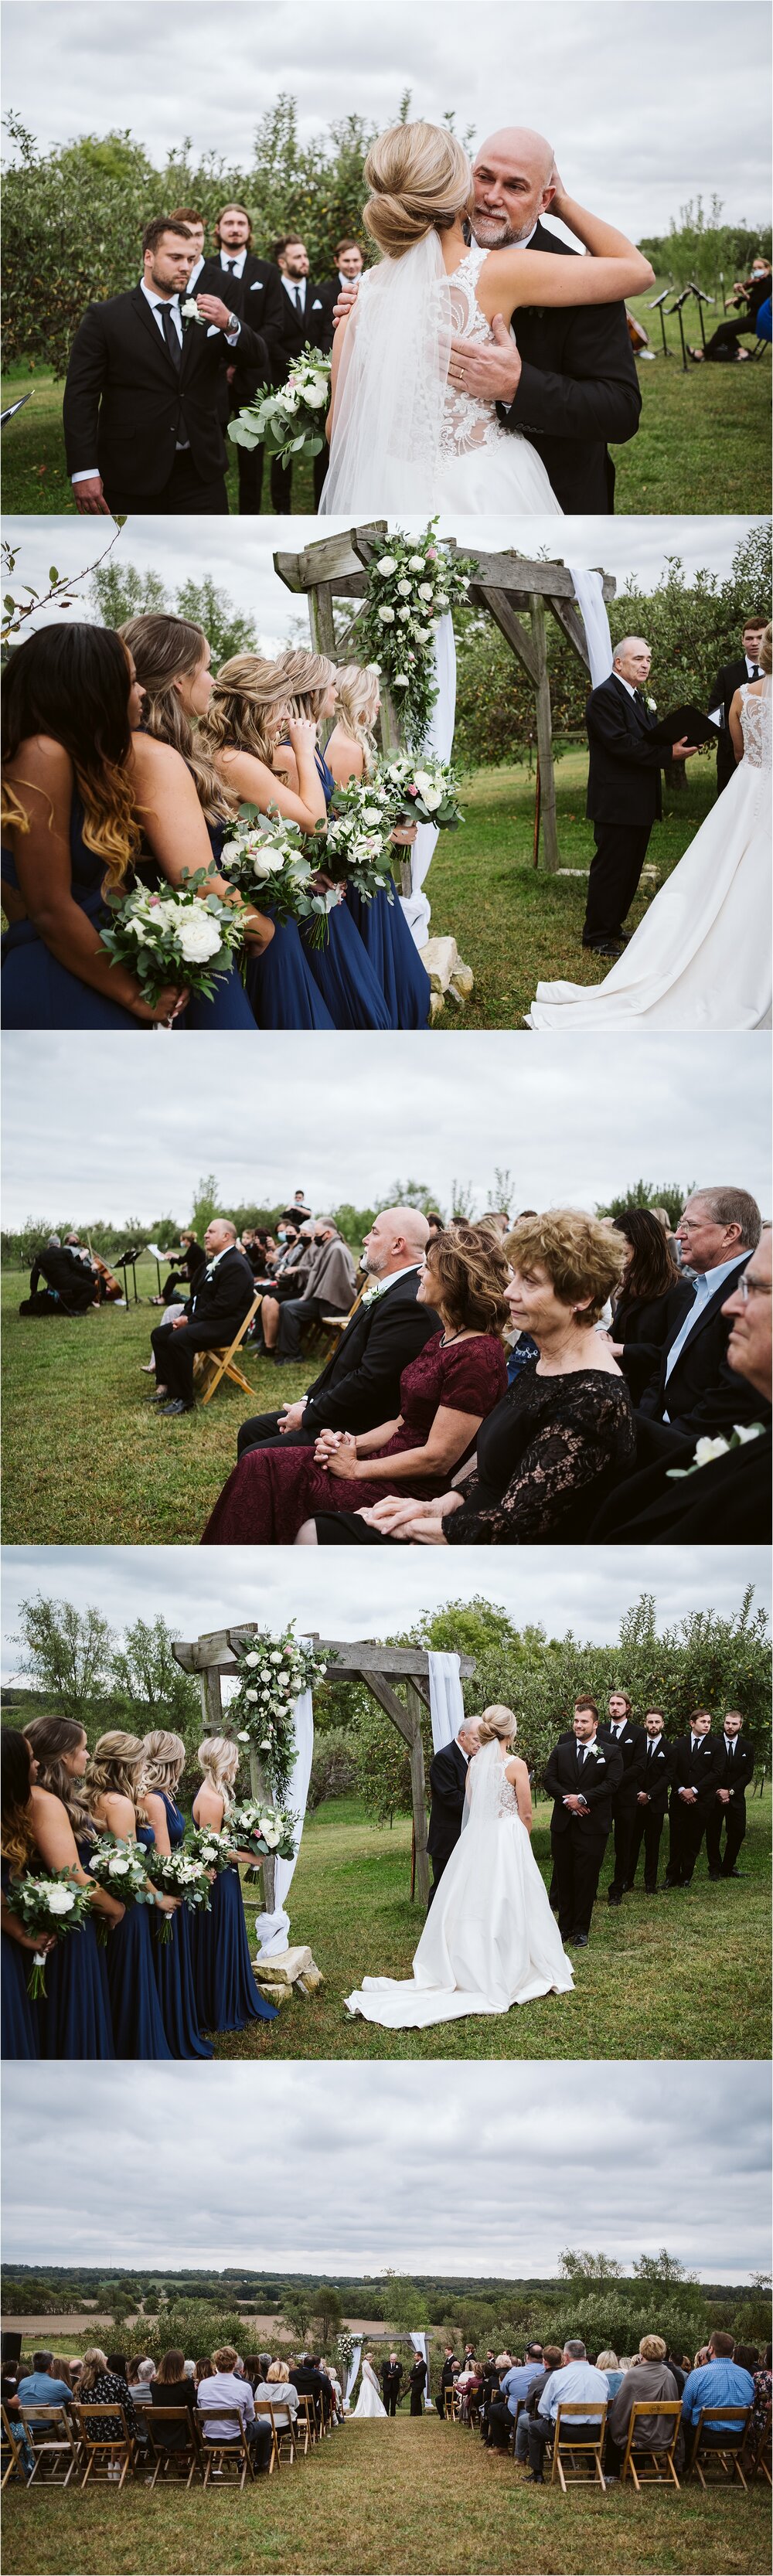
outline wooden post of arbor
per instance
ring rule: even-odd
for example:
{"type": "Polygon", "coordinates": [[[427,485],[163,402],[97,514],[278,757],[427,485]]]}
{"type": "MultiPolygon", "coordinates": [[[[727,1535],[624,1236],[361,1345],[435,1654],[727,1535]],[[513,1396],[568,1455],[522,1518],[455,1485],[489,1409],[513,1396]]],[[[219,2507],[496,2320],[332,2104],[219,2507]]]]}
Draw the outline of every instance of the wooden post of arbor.
{"type": "Polygon", "coordinates": [[[531,620],[531,639],[535,650],[536,670],[536,715],[540,792],[540,807],[545,868],[549,872],[556,872],[560,863],[557,832],[555,777],[553,760],[551,706],[547,658],[545,609],[543,598],[532,592],[529,601],[531,620]]]}

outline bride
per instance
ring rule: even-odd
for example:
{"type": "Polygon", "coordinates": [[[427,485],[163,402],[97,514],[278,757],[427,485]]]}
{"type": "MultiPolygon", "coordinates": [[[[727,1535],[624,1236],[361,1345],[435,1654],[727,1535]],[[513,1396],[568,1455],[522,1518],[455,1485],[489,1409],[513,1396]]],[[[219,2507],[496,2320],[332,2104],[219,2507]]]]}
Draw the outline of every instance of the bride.
{"type": "Polygon", "coordinates": [[[771,695],[773,626],[767,624],[759,658],[763,677],[736,690],[729,712],[729,726],[738,761],[737,770],[602,984],[594,989],[565,982],[540,983],[526,1025],[534,1029],[600,1029],[645,1024],[673,1030],[738,1031],[771,1027],[771,695]]]}
{"type": "Polygon", "coordinates": [[[346,1999],[349,2012],[388,2028],[422,2027],[471,2014],[498,2014],[551,1992],[570,1992],[574,1983],[530,1842],[532,1811],[527,1765],[513,1751],[518,1724],[511,1710],[496,1705],[487,1709],[478,1723],[480,1747],[469,1763],[462,1833],[443,1872],[416,1951],[411,1981],[365,1978],[363,1988],[346,1999]]]}
{"type": "Polygon", "coordinates": [[[363,2359],[361,2384],[356,2407],[350,2412],[349,2421],[366,2418],[382,2419],[387,2420],[386,2411],[379,2394],[378,2382],[372,2361],[372,2356],[368,2355],[363,2359]]]}
{"type": "Polygon", "coordinates": [[[489,344],[495,315],[509,320],[522,307],[613,303],[648,288],[654,272],[622,233],[588,213],[566,195],[555,173],[552,210],[592,255],[581,261],[516,247],[489,251],[467,242],[464,226],[474,204],[471,166],[460,142],[446,130],[422,121],[393,127],[375,141],[363,171],[371,192],[363,220],[383,256],[362,278],[356,304],[338,326],[334,341],[329,422],[330,464],[320,503],[321,515],[414,510],[560,512],[541,458],[522,434],[502,429],[494,405],[465,392],[463,360],[451,365],[451,336],[489,344]]]}

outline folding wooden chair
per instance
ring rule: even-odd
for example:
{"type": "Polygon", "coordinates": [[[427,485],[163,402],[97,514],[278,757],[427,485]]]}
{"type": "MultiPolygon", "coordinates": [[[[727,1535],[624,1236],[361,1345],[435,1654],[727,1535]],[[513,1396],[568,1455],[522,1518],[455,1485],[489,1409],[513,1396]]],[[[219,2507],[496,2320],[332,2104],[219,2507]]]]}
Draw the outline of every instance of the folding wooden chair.
{"type": "Polygon", "coordinates": [[[523,2410],[524,2401],[520,2398],[516,2403],[513,2418],[511,2431],[508,2439],[507,2448],[511,2457],[515,2457],[516,2438],[517,2428],[520,2415],[523,2410]]]}
{"type": "MultiPolygon", "coordinates": [[[[292,2419],[287,2409],[288,2419],[286,2424],[277,2423],[273,2401],[254,2397],[255,2417],[270,2423],[272,2443],[268,2474],[281,2467],[283,2454],[291,2464],[295,2458],[295,2441],[292,2419]]],[[[282,2404],[278,2398],[277,2405],[282,2404]]]]}
{"type": "Polygon", "coordinates": [[[752,2444],[747,2461],[750,2477],[753,2483],[760,2473],[769,2485],[773,2485],[769,2460],[773,2427],[773,2406],[768,2405],[765,2417],[756,2440],[752,2444]]]}
{"type": "Polygon", "coordinates": [[[201,2432],[204,2467],[203,2483],[205,2488],[209,2485],[214,2471],[219,2473],[226,2479],[231,2468],[236,2472],[240,2491],[244,2488],[247,2475],[253,2482],[255,2473],[251,2452],[239,2410],[220,2403],[209,2409],[197,2408],[198,2425],[201,2432]],[[208,2419],[215,2419],[219,2426],[227,2424],[231,2429],[226,2433],[207,2436],[206,2427],[208,2419]]]}
{"type": "Polygon", "coordinates": [[[111,2483],[120,2491],[128,2474],[134,2475],[136,2442],[129,2428],[121,2405],[104,2399],[100,2402],[74,2403],[73,2410],[79,2446],[79,2459],[82,2470],[82,2489],[86,2487],[92,2477],[94,2484],[111,2483]],[[118,2480],[111,2479],[110,2473],[113,2463],[118,2460],[121,2464],[118,2480]],[[107,2434],[98,2429],[106,2423],[116,2428],[107,2434]]]}
{"type": "Polygon", "coordinates": [[[459,2415],[456,2391],[452,2386],[447,2386],[444,2391],[444,2406],[443,2410],[444,2420],[459,2422],[459,2415]]]}
{"type": "Polygon", "coordinates": [[[34,2455],[28,2481],[30,2485],[34,2482],[66,2488],[78,2470],[78,2453],[68,2413],[62,2405],[21,2405],[20,2416],[22,2425],[34,2455]]]}
{"type": "Polygon", "coordinates": [[[160,2473],[165,2482],[171,2473],[173,2480],[185,2476],[186,2489],[190,2488],[195,2478],[205,2476],[200,2431],[193,2412],[185,2406],[165,2407],[152,2406],[147,2411],[147,2465],[153,2464],[153,2473],[148,2482],[151,2489],[155,2488],[160,2473]]]}
{"type": "Polygon", "coordinates": [[[235,1364],[235,1355],[243,1346],[245,1338],[262,1302],[262,1296],[256,1293],[251,1306],[230,1345],[207,1348],[194,1355],[194,1381],[204,1407],[210,1402],[224,1376],[249,1396],[255,1392],[240,1369],[235,1364]]]}
{"type": "Polygon", "coordinates": [[[358,1309],[366,1289],[371,1283],[367,1275],[363,1275],[361,1283],[348,1313],[344,1315],[324,1315],[318,1319],[317,1329],[318,1333],[327,1337],[324,1346],[324,1359],[332,1357],[342,1336],[358,1309]]]}
{"type": "Polygon", "coordinates": [[[0,2478],[0,2492],[10,2482],[20,2482],[26,2486],[28,2479],[28,2470],[21,2427],[3,2405],[0,2409],[0,2452],[2,2467],[0,2478]]]}
{"type": "Polygon", "coordinates": [[[629,2474],[638,2494],[645,2483],[671,2484],[680,2492],[680,2483],[675,2470],[674,2455],[681,2425],[681,2401],[654,2401],[636,2401],[631,2411],[627,2442],[620,2469],[620,2484],[624,2485],[629,2474]],[[637,2445],[636,2438],[637,2421],[646,2417],[662,2419],[670,2426],[667,2441],[661,2446],[654,2446],[649,2440],[637,2445]]]}
{"type": "Polygon", "coordinates": [[[295,2440],[297,2448],[302,2449],[304,2456],[317,2440],[317,2426],[316,2411],[311,2397],[305,2393],[299,2393],[295,2424],[295,2440]]]}
{"type": "Polygon", "coordinates": [[[559,2481],[563,2493],[567,2493],[569,2484],[588,2483],[588,2467],[593,2464],[592,2482],[607,2491],[602,2465],[602,2456],[608,2406],[606,2402],[598,2406],[598,2417],[589,2418],[589,2399],[582,2400],[559,2405],[556,2417],[551,2473],[551,2484],[559,2481]],[[578,2429],[572,2434],[569,2419],[581,2419],[578,2429]],[[564,2459],[570,2464],[568,2479],[565,2472],[564,2459]]]}
{"type": "Polygon", "coordinates": [[[747,2483],[740,2461],[740,2454],[747,2438],[752,2408],[721,2405],[716,2407],[702,2409],[698,2419],[686,2474],[688,2479],[696,2474],[703,2489],[709,2484],[733,2483],[736,2475],[747,2493],[747,2483]],[[712,2425],[727,2431],[727,2442],[707,2444],[703,2451],[703,2459],[707,2467],[714,2462],[719,2463],[720,2477],[709,2482],[704,2474],[701,2458],[704,2431],[712,2425]]]}

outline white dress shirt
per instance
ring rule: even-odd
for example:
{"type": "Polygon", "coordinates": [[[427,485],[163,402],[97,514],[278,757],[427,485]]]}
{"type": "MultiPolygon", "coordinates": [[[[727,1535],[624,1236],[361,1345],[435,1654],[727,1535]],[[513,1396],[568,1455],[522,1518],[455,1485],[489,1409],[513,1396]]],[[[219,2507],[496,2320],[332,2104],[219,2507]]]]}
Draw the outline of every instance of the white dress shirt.
{"type": "Polygon", "coordinates": [[[388,1292],[396,1283],[398,1279],[415,1274],[419,1263],[413,1262],[381,1278],[372,1279],[368,1288],[364,1291],[362,1303],[369,1304],[388,1292]]]}
{"type": "Polygon", "coordinates": [[[305,278],[298,280],[292,280],[280,271],[283,286],[291,303],[301,314],[305,314],[306,304],[306,290],[307,282],[305,278]]]}
{"type": "Polygon", "coordinates": [[[247,254],[248,245],[244,245],[242,249],[236,254],[230,254],[221,246],[219,255],[221,267],[225,273],[229,271],[239,279],[242,277],[247,254]]]}

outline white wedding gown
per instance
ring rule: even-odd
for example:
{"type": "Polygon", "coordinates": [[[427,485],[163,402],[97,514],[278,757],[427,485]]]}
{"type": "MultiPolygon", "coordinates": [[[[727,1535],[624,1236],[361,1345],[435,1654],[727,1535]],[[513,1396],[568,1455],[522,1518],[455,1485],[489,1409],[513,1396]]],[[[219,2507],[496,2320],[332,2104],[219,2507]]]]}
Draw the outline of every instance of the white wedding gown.
{"type": "Polygon", "coordinates": [[[533,1029],[600,1030],[643,1025],[678,1031],[730,1032],[771,1027],[771,700],[769,679],[760,697],[747,685],[741,690],[744,755],[734,775],[602,984],[591,989],[565,981],[539,984],[526,1024],[533,1029]]]}
{"type": "Polygon", "coordinates": [[[362,1988],[345,1999],[350,2013],[387,2028],[423,2027],[473,2014],[500,2014],[552,1992],[571,1992],[574,1982],[526,1829],[519,1817],[515,1790],[506,1775],[505,1762],[510,1757],[496,1741],[475,1754],[469,1766],[464,1827],[440,1880],[414,1957],[411,1981],[366,1977],[362,1988]]]}
{"type": "Polygon", "coordinates": [[[361,2384],[356,2407],[350,2411],[349,2421],[366,2418],[388,2420],[385,2408],[380,2398],[377,2379],[369,2362],[365,2360],[362,2366],[361,2384]]]}
{"type": "Polygon", "coordinates": [[[492,343],[491,328],[476,299],[476,285],[488,253],[472,244],[451,277],[446,276],[437,235],[433,231],[399,260],[385,258],[364,275],[348,326],[341,359],[328,473],[319,505],[320,515],[359,516],[445,511],[468,515],[499,512],[562,515],[543,463],[524,435],[503,429],[494,405],[468,395],[451,381],[448,370],[451,334],[478,346],[492,343]]]}

